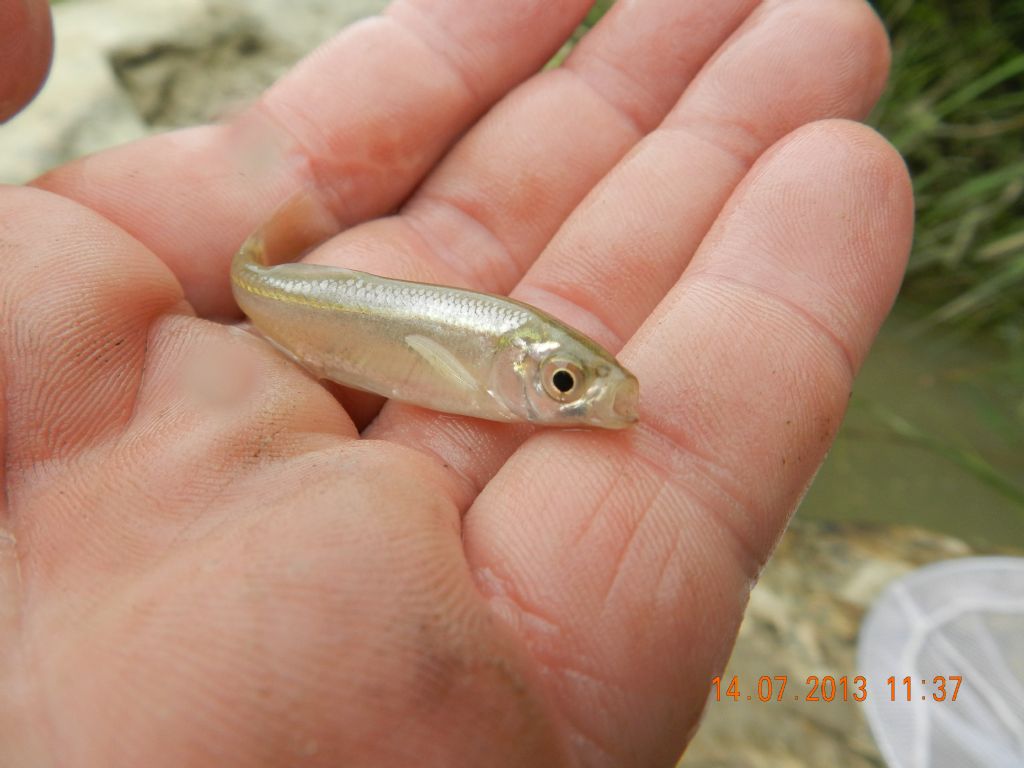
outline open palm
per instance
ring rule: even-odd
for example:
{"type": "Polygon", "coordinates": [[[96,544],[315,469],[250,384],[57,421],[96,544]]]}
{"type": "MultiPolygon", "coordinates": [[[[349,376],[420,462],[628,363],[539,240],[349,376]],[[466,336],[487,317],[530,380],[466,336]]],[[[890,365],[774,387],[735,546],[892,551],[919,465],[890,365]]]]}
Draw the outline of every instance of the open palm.
{"type": "MultiPolygon", "coordinates": [[[[728,656],[750,586],[834,437],[857,369],[896,293],[911,235],[911,199],[903,163],[883,139],[854,122],[872,107],[889,62],[884,32],[867,5],[855,0],[635,0],[617,5],[560,68],[535,74],[585,14],[588,0],[399,0],[384,15],[345,30],[231,122],[155,137],[59,168],[27,188],[0,189],[0,422],[5,492],[0,518],[0,759],[3,765],[667,765],[677,758],[698,719],[710,682],[728,656]],[[342,231],[312,258],[390,276],[510,293],[579,328],[619,355],[641,382],[641,424],[625,432],[535,430],[439,414],[329,391],[225,318],[238,319],[226,277],[233,250],[283,199],[308,188],[342,231]]],[[[7,26],[0,68],[0,105],[24,102],[46,55],[44,8],[0,0],[7,26]]]]}

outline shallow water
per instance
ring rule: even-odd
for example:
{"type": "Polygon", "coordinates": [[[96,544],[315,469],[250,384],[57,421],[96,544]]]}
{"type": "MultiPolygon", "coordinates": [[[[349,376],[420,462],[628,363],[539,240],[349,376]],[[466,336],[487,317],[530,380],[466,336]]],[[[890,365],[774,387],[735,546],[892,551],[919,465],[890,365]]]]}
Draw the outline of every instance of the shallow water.
{"type": "Polygon", "coordinates": [[[1011,359],[997,343],[963,338],[933,330],[918,333],[907,309],[898,308],[885,326],[856,383],[847,417],[834,447],[801,507],[800,514],[817,519],[909,523],[955,535],[975,545],[1024,545],[1024,358],[1011,359]]]}

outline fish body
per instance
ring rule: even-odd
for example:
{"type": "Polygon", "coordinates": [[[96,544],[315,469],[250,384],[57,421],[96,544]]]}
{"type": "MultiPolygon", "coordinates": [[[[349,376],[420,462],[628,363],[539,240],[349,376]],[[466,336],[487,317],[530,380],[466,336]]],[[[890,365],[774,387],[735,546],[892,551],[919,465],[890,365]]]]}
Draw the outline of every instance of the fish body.
{"type": "Polygon", "coordinates": [[[231,277],[235,300],[261,333],[315,375],[352,387],[435,410],[499,421],[623,428],[637,421],[638,381],[599,345],[545,313],[508,298],[456,288],[389,279],[362,272],[321,265],[294,263],[266,266],[263,240],[258,233],[248,240],[233,260],[231,277]]]}

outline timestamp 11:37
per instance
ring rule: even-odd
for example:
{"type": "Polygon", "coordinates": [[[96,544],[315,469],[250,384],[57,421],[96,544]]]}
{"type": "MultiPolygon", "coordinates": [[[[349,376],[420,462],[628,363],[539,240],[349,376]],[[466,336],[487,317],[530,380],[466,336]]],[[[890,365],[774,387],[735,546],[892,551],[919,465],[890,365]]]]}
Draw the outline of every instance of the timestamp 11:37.
{"type": "MultiPolygon", "coordinates": [[[[787,695],[794,701],[821,702],[864,702],[868,696],[868,680],[863,676],[808,675],[802,683],[796,682],[791,686],[788,675],[761,675],[753,686],[744,686],[736,674],[730,678],[714,677],[711,682],[714,701],[726,699],[764,702],[783,701],[787,695]]],[[[886,680],[881,695],[888,694],[889,701],[956,701],[962,681],[962,675],[938,675],[929,680],[920,678],[920,687],[916,686],[918,678],[889,676],[886,680]]]]}

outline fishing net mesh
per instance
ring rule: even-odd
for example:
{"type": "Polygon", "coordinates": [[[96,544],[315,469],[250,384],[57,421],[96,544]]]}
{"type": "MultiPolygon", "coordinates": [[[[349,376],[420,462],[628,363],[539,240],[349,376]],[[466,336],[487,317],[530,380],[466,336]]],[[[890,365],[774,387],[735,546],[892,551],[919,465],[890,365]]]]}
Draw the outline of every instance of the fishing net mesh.
{"type": "Polygon", "coordinates": [[[862,625],[858,649],[858,671],[868,680],[869,693],[864,710],[882,754],[891,768],[1024,768],[1024,558],[986,557],[947,561],[922,568],[891,584],[874,605],[862,625]],[[961,678],[954,701],[955,676],[961,678]]]}

